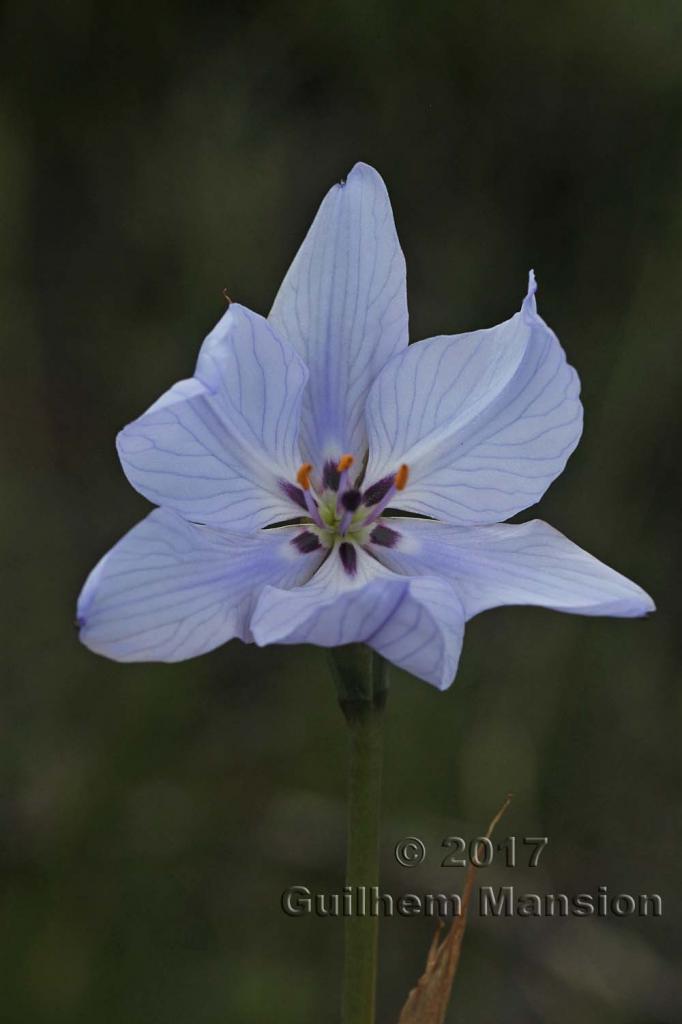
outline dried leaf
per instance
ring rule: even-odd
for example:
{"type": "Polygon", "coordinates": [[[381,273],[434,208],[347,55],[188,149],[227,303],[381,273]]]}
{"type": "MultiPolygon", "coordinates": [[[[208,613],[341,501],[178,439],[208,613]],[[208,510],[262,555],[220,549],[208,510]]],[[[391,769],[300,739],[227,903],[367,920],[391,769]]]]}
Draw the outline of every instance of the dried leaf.
{"type": "MultiPolygon", "coordinates": [[[[462,897],[461,914],[455,917],[445,938],[441,938],[444,927],[443,921],[439,920],[428,954],[424,972],[411,992],[401,1012],[398,1024],[443,1024],[450,999],[452,987],[460,956],[469,905],[477,869],[471,862],[468,867],[462,897]]],[[[504,802],[488,827],[486,838],[490,838],[494,829],[511,802],[512,794],[508,794],[504,802]]],[[[478,851],[484,851],[482,845],[478,851]]]]}

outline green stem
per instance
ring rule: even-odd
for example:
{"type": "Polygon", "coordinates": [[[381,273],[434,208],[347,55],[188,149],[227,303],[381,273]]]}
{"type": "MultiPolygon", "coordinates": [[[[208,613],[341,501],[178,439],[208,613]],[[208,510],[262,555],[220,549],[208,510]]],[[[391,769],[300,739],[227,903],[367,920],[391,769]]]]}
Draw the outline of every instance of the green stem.
{"type": "Polygon", "coordinates": [[[372,888],[379,883],[379,842],[384,709],[386,700],[386,662],[368,649],[353,645],[337,649],[333,656],[341,706],[348,724],[350,741],[346,885],[350,887],[354,912],[345,920],[345,943],[343,1024],[374,1024],[378,937],[378,916],[369,916],[366,911],[372,888]]]}

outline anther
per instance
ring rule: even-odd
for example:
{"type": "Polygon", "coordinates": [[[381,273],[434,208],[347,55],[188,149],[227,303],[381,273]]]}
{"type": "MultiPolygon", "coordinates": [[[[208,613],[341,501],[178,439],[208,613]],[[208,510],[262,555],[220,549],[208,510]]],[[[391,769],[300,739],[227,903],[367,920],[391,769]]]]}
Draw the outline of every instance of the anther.
{"type": "Polygon", "coordinates": [[[409,468],[407,464],[402,464],[399,468],[395,476],[395,488],[400,491],[404,489],[407,483],[409,475],[409,468]]]}
{"type": "Polygon", "coordinates": [[[313,468],[311,463],[307,462],[302,464],[297,473],[296,478],[299,485],[306,491],[308,491],[310,487],[310,474],[313,468]]]}
{"type": "Polygon", "coordinates": [[[353,455],[349,454],[343,454],[338,461],[337,468],[340,473],[345,471],[351,467],[354,461],[353,455]]]}

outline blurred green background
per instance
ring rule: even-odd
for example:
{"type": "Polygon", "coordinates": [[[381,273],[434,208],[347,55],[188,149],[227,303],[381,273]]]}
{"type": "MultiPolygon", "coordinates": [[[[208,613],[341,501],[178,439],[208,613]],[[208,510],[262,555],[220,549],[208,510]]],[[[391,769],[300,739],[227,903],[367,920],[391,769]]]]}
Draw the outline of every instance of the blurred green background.
{"type": "MultiPolygon", "coordinates": [[[[118,666],[78,646],[72,625],[76,593],[95,560],[149,507],[122,478],[113,447],[115,433],[175,380],[191,373],[200,340],[225,308],[221,290],[264,314],[324,192],[360,158],[377,166],[387,181],[408,266],[412,338],[491,325],[517,310],[530,266],[537,268],[541,312],[557,331],[583,380],[585,439],[537,513],[651,592],[660,610],[648,621],[589,620],[524,608],[492,611],[470,623],[458,680],[446,695],[396,672],[388,709],[383,885],[394,893],[461,888],[461,872],[440,868],[442,836],[479,834],[509,789],[518,794],[497,835],[547,834],[551,840],[537,871],[490,869],[485,881],[547,891],[659,892],[666,903],[662,919],[470,921],[449,1020],[660,1024],[681,1019],[679,895],[680,799],[679,500],[672,500],[680,442],[682,227],[682,8],[677,1],[593,3],[313,2],[190,3],[8,0],[3,6],[0,117],[0,283],[4,425],[1,516],[5,594],[1,631],[1,1015],[8,1024],[251,1024],[337,1021],[343,930],[338,920],[284,917],[279,893],[294,882],[332,891],[343,884],[346,737],[323,655],[312,649],[257,650],[234,643],[202,659],[174,666],[118,666]],[[392,846],[405,834],[421,835],[430,849],[426,865],[411,872],[394,864],[392,846]]],[[[433,922],[395,919],[383,923],[379,1021],[391,1024],[423,965],[433,922]]]]}

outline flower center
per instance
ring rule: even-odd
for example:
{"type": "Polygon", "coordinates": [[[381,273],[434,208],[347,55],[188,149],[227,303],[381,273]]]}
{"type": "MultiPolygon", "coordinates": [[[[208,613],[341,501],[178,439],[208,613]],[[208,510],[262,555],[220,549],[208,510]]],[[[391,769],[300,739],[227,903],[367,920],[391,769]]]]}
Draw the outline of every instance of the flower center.
{"type": "Polygon", "coordinates": [[[300,552],[307,553],[322,547],[328,549],[337,548],[342,563],[348,575],[354,575],[357,558],[354,544],[364,547],[374,544],[392,547],[398,539],[398,532],[377,521],[395,494],[405,488],[409,475],[409,467],[404,463],[394,472],[363,489],[359,487],[360,477],[352,478],[353,455],[344,454],[336,461],[328,459],[319,478],[315,473],[312,464],[306,462],[298,469],[297,486],[281,480],[282,490],[307,513],[304,530],[293,541],[300,552]]]}

